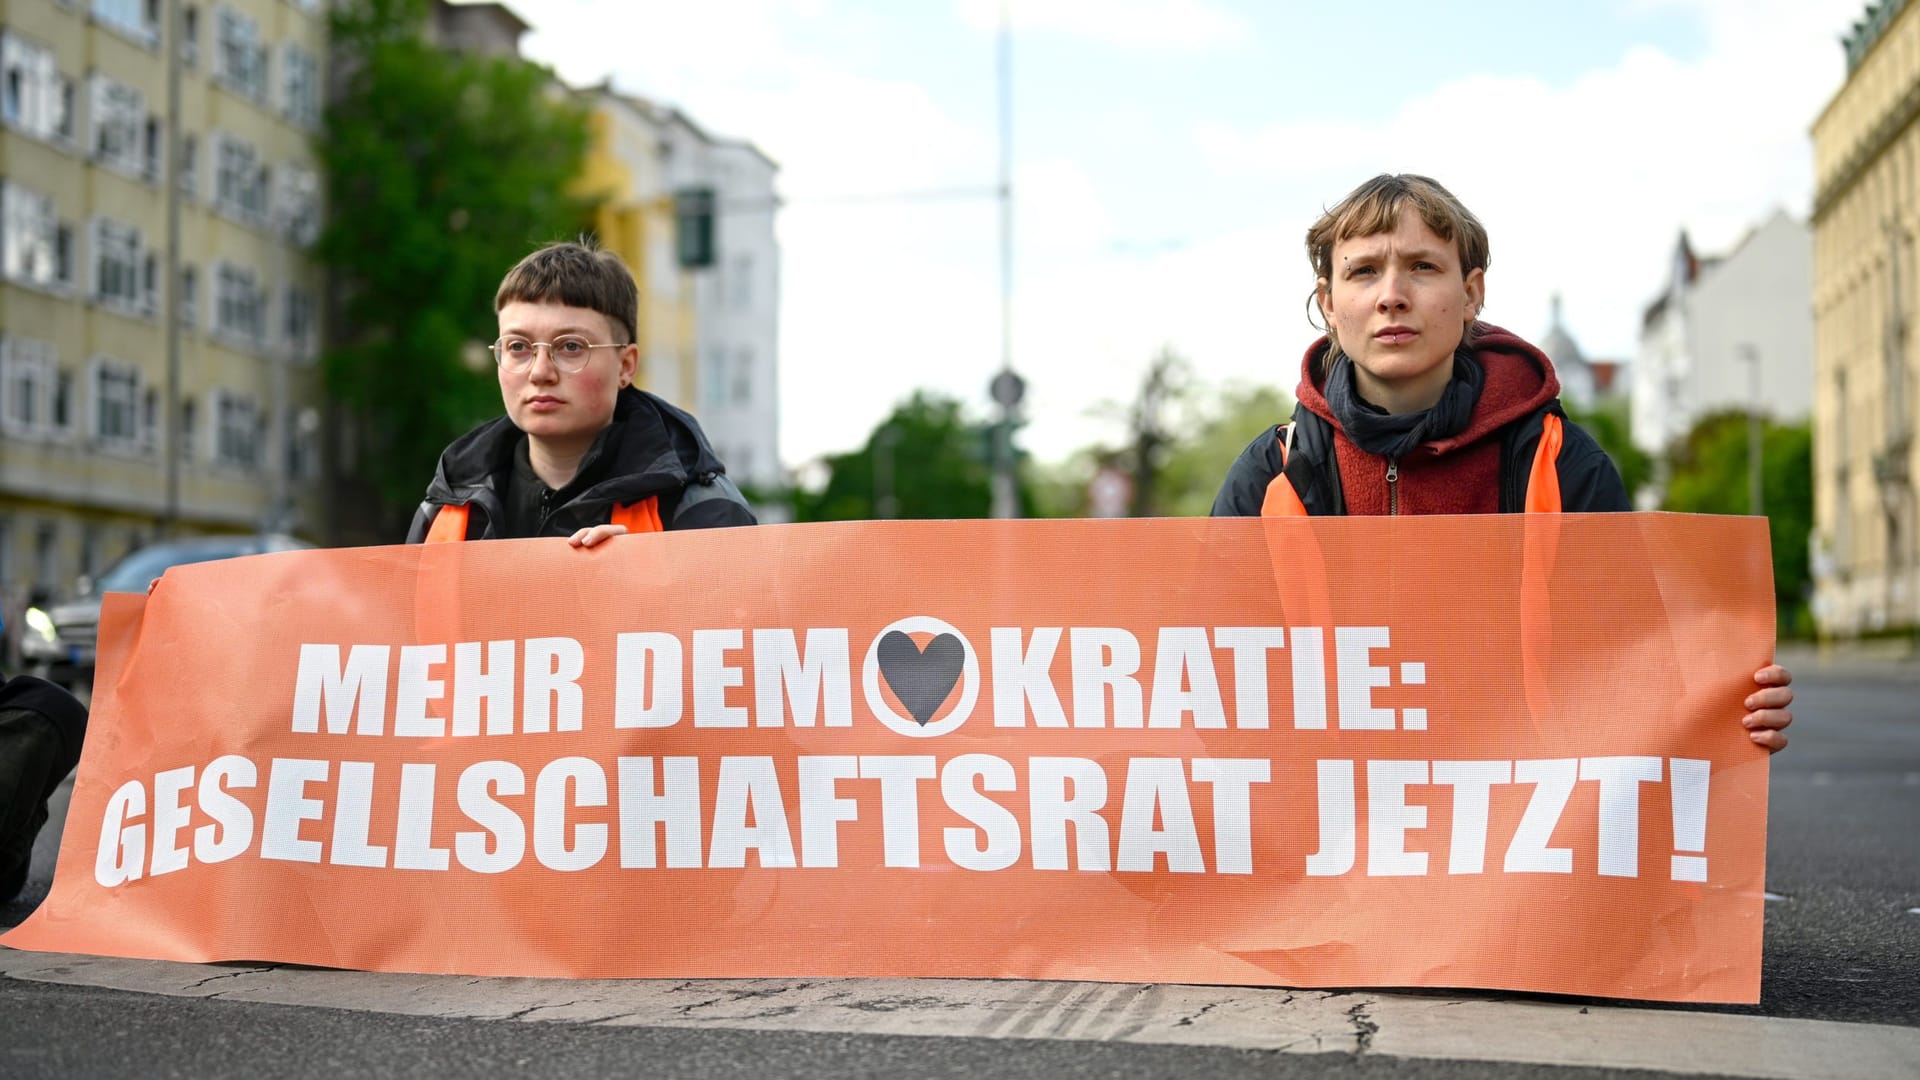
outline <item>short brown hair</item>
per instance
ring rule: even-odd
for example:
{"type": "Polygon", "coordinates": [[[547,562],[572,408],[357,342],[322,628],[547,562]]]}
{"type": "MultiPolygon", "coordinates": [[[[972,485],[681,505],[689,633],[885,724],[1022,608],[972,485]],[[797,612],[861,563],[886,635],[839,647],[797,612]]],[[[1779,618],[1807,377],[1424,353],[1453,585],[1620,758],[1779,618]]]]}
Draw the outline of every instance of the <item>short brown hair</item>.
{"type": "MultiPolygon", "coordinates": [[[[1462,276],[1476,269],[1484,271],[1490,263],[1489,239],[1482,223],[1450,192],[1430,177],[1414,174],[1381,174],[1359,185],[1340,202],[1323,213],[1306,234],[1307,252],[1316,280],[1308,305],[1311,312],[1323,282],[1332,282],[1332,251],[1340,241],[1392,231],[1397,227],[1402,207],[1411,207],[1425,225],[1442,240],[1454,243],[1460,256],[1462,276]]],[[[1469,342],[1473,338],[1477,323],[1466,330],[1469,342]]]]}
{"type": "Polygon", "coordinates": [[[551,242],[523,258],[506,274],[496,293],[495,312],[512,302],[553,303],[593,310],[609,318],[617,329],[625,329],[626,340],[617,344],[637,343],[638,288],[630,271],[617,254],[599,248],[590,236],[577,241],[551,242]]]}

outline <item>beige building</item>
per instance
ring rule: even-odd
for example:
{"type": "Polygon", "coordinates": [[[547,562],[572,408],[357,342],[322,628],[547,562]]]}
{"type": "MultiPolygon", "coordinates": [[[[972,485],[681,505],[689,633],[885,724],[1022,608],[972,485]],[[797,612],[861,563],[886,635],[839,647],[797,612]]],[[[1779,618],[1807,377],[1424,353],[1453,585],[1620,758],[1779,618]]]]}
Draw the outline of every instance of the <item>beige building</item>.
{"type": "Polygon", "coordinates": [[[578,91],[578,98],[590,111],[592,138],[580,183],[582,193],[599,201],[593,225],[600,245],[618,254],[633,272],[640,287],[639,336],[642,358],[640,386],[693,409],[688,393],[697,383],[696,314],[694,304],[695,271],[682,266],[677,256],[675,204],[665,153],[669,115],[649,101],[617,92],[604,84],[578,91]]]}
{"type": "Polygon", "coordinates": [[[1920,535],[1916,534],[1916,476],[1920,476],[1920,446],[1913,438],[1916,385],[1920,385],[1914,317],[1920,313],[1920,171],[1920,8],[1903,0],[1877,0],[1845,39],[1848,79],[1813,125],[1815,167],[1813,303],[1815,323],[1815,534],[1813,538],[1814,612],[1825,632],[1848,635],[1888,628],[1920,626],[1920,535]]]}
{"type": "Polygon", "coordinates": [[[32,587],[63,588],[162,532],[318,531],[319,271],[307,253],[319,230],[321,183],[309,140],[320,120],[326,47],[325,0],[0,0],[0,428],[0,588],[13,597],[32,587]],[[178,116],[169,110],[169,61],[178,59],[178,116]],[[168,244],[177,207],[177,253],[168,244]]]}

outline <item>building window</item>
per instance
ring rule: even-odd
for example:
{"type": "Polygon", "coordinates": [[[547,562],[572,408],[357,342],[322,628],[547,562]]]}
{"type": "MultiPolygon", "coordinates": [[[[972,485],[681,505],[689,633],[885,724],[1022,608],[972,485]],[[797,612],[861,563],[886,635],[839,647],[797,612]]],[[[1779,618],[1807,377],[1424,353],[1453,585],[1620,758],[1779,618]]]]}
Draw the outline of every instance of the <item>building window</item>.
{"type": "Polygon", "coordinates": [[[320,225],[319,177],[315,171],[287,163],[275,171],[273,219],[285,232],[287,238],[303,246],[310,245],[317,239],[320,225]]]}
{"type": "Polygon", "coordinates": [[[91,0],[90,9],[95,20],[143,44],[151,46],[157,42],[160,13],[160,0],[91,0]]]}
{"type": "Polygon", "coordinates": [[[143,130],[147,119],[144,98],[141,92],[96,72],[89,78],[92,140],[90,150],[97,162],[124,174],[143,175],[146,166],[143,130]]]}
{"type": "Polygon", "coordinates": [[[40,138],[57,141],[70,141],[72,132],[72,83],[57,70],[52,51],[7,32],[0,32],[0,118],[9,126],[40,138]]]}
{"type": "Polygon", "coordinates": [[[180,53],[181,61],[188,67],[197,66],[199,33],[199,12],[196,6],[188,5],[182,11],[180,53]]]}
{"type": "Polygon", "coordinates": [[[101,549],[103,538],[101,527],[93,522],[83,525],[79,573],[90,578],[96,575],[101,568],[101,549]]]}
{"type": "Polygon", "coordinates": [[[214,284],[214,331],[220,334],[256,345],[264,339],[266,298],[255,271],[228,264],[220,264],[216,270],[214,284]]]}
{"type": "Polygon", "coordinates": [[[183,134],[181,138],[178,180],[180,192],[190,198],[197,196],[197,173],[198,149],[197,136],[190,134],[183,134]]]}
{"type": "Polygon", "coordinates": [[[285,293],[283,331],[290,354],[299,359],[305,359],[310,355],[314,320],[314,298],[311,292],[303,288],[289,285],[285,293]]]}
{"type": "Polygon", "coordinates": [[[94,299],[103,305],[128,313],[151,314],[154,309],[154,292],[157,286],[157,259],[145,252],[139,229],[105,218],[94,220],[93,237],[94,299]]]}
{"type": "Polygon", "coordinates": [[[101,443],[123,447],[136,446],[143,441],[140,424],[143,387],[138,369],[129,365],[102,358],[94,361],[92,383],[93,414],[93,437],[101,443]]]}
{"type": "Polygon", "coordinates": [[[300,409],[295,413],[290,429],[288,449],[288,475],[295,481],[310,481],[319,478],[320,454],[320,415],[316,409],[310,407],[300,409]]]}
{"type": "Polygon", "coordinates": [[[261,41],[257,23],[234,9],[222,6],[216,10],[216,42],[214,78],[234,92],[263,104],[266,100],[267,88],[267,49],[261,41]]]}
{"type": "Polygon", "coordinates": [[[217,390],[213,394],[214,421],[212,458],[216,463],[252,469],[257,466],[259,458],[261,417],[257,405],[249,398],[217,390]]]}
{"type": "Polygon", "coordinates": [[[746,310],[751,306],[753,287],[753,261],[749,255],[738,255],[732,261],[731,271],[728,276],[729,299],[732,307],[736,310],[746,310]]]}
{"type": "Polygon", "coordinates": [[[182,325],[188,328],[195,328],[197,321],[198,289],[198,278],[197,269],[191,266],[183,266],[180,271],[179,309],[178,318],[182,325]]]}
{"type": "Polygon", "coordinates": [[[52,591],[57,588],[60,578],[58,570],[58,544],[59,528],[57,522],[43,521],[36,530],[35,575],[35,584],[38,589],[52,591]]]}
{"type": "Polygon", "coordinates": [[[752,397],[752,382],[753,354],[749,348],[740,348],[736,354],[732,378],[731,391],[732,402],[736,405],[746,405],[752,397]]]}
{"type": "Polygon", "coordinates": [[[4,253],[0,255],[0,268],[12,280],[48,287],[70,285],[72,280],[72,229],[56,219],[52,198],[14,184],[0,185],[0,232],[4,237],[4,253]]]}
{"type": "Polygon", "coordinates": [[[281,47],[282,92],[281,111],[292,122],[310,128],[317,127],[320,119],[320,92],[317,63],[313,54],[293,43],[287,43],[281,47]]]}
{"type": "Polygon", "coordinates": [[[268,198],[268,172],[252,144],[220,133],[215,139],[216,171],[215,203],[217,207],[229,215],[250,224],[259,225],[265,224],[268,198]]]}
{"type": "Polygon", "coordinates": [[[193,458],[193,449],[196,431],[197,417],[196,403],[189,398],[180,403],[180,427],[177,443],[180,459],[184,462],[191,462],[193,458]]]}
{"type": "Polygon", "coordinates": [[[160,174],[162,128],[159,118],[146,112],[144,97],[138,90],[96,73],[91,79],[92,154],[99,163],[120,173],[155,182],[160,174]]]}
{"type": "Polygon", "coordinates": [[[709,348],[706,370],[702,379],[701,394],[703,407],[709,409],[718,409],[725,405],[728,389],[726,380],[727,362],[727,353],[723,347],[714,346],[709,348]]]}
{"type": "Polygon", "coordinates": [[[52,343],[11,335],[0,337],[0,428],[17,435],[37,435],[49,433],[53,428],[53,398],[56,381],[55,353],[52,343]]]}
{"type": "Polygon", "coordinates": [[[144,124],[143,167],[143,177],[150,182],[157,182],[161,174],[160,164],[162,153],[162,127],[157,117],[149,116],[144,124]]]}
{"type": "Polygon", "coordinates": [[[74,422],[73,401],[73,390],[74,382],[72,372],[62,369],[57,371],[55,377],[51,419],[54,431],[63,432],[71,430],[74,422]]]}

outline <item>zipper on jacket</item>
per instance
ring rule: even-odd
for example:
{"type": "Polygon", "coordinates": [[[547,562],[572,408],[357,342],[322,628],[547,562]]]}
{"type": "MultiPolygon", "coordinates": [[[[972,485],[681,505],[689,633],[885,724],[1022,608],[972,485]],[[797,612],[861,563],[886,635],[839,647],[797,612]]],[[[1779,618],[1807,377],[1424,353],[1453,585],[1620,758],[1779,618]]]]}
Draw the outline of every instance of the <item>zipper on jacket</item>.
{"type": "Polygon", "coordinates": [[[1397,515],[1397,484],[1399,477],[1397,466],[1397,459],[1389,458],[1386,473],[1386,479],[1389,495],[1389,516],[1397,515]]]}

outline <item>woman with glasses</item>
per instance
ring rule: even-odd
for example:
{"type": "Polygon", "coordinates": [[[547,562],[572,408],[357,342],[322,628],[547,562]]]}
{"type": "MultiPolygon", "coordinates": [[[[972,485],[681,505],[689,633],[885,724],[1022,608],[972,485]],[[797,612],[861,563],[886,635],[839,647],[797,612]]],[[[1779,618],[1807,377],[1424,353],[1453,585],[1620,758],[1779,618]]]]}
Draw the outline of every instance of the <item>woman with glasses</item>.
{"type": "Polygon", "coordinates": [[[548,245],[526,257],[508,273],[495,294],[499,336],[492,346],[506,414],[470,431],[446,448],[409,531],[408,542],[564,536],[584,548],[621,533],[755,524],[755,518],[692,415],[633,385],[639,362],[636,328],[639,290],[626,266],[613,253],[571,242],[548,245]]]}

